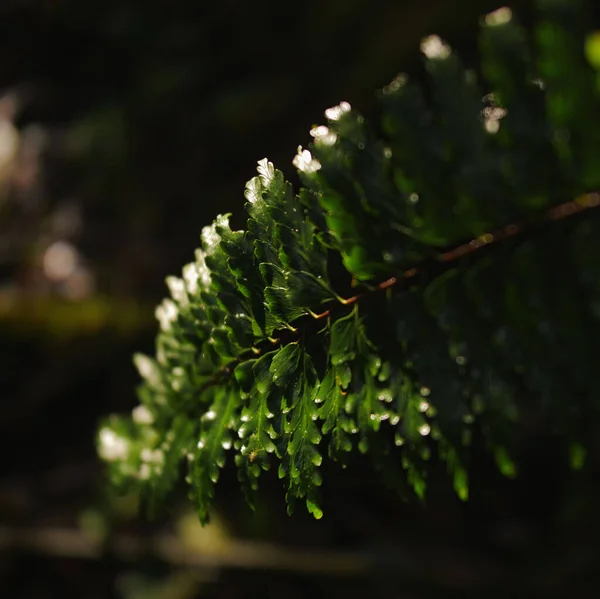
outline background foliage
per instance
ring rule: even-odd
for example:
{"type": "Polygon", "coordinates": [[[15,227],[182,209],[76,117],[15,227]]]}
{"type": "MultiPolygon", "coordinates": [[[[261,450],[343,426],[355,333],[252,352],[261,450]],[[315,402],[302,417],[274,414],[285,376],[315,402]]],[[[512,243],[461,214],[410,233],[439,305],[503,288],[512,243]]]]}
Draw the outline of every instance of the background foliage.
{"type": "Polygon", "coordinates": [[[153,306],[164,293],[162,279],[190,258],[200,227],[220,211],[241,215],[241,191],[258,157],[267,155],[293,180],[291,159],[311,124],[322,121],[322,109],[346,97],[368,117],[373,109],[371,92],[404,68],[420,77],[417,53],[419,38],[434,31],[443,35],[472,63],[476,17],[498,5],[460,2],[460,11],[446,3],[303,3],[289,16],[279,5],[178,3],[175,9],[157,3],[12,2],[3,3],[0,12],[3,87],[9,95],[3,103],[6,147],[18,137],[18,152],[8,153],[2,214],[2,328],[3,366],[1,515],[3,552],[0,568],[3,586],[11,596],[188,596],[243,596],[371,593],[422,596],[492,592],[498,594],[531,587],[561,596],[567,593],[591,594],[595,587],[596,480],[593,468],[573,476],[552,435],[541,432],[524,446],[520,477],[511,482],[498,475],[486,453],[474,451],[473,470],[478,473],[469,505],[460,505],[447,485],[443,466],[433,463],[431,500],[425,505],[399,505],[359,460],[350,476],[334,468],[323,473],[331,481],[323,504],[336,506],[317,526],[299,513],[289,521],[279,501],[279,482],[262,483],[263,504],[252,518],[237,496],[235,471],[225,471],[218,503],[218,519],[209,537],[196,533],[178,508],[151,526],[131,518],[131,499],[119,502],[99,494],[100,475],[90,440],[100,414],[133,408],[136,377],[128,359],[134,350],[152,350],[153,306]],[[286,546],[357,549],[345,570],[330,552],[318,560],[338,576],[301,576],[318,568],[284,550],[286,546]],[[85,539],[101,539],[108,521],[115,521],[117,535],[106,539],[106,552],[79,561],[85,551],[67,536],[44,537],[44,531],[83,530],[85,539]],[[184,548],[199,548],[208,556],[192,575],[169,542],[171,530],[184,548]],[[143,557],[143,549],[117,534],[167,534],[159,550],[143,557]],[[242,539],[267,540],[281,545],[239,546],[242,539]],[[260,574],[252,571],[251,563],[287,573],[260,574]],[[320,42],[307,43],[309,29],[320,42]],[[401,578],[389,579],[389,565],[401,578]]]}

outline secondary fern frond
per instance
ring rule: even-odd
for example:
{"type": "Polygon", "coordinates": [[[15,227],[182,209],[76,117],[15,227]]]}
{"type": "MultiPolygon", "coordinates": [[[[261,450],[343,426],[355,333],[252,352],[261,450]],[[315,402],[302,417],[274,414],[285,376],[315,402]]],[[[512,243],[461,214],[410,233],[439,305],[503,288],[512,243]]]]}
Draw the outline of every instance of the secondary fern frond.
{"type": "Polygon", "coordinates": [[[588,21],[582,1],[539,0],[539,22],[532,40],[505,8],[487,17],[481,32],[481,80],[437,37],[423,43],[430,85],[428,93],[402,75],[382,90],[378,135],[346,101],[326,111],[327,124],[312,129],[313,144],[294,158],[305,187],[297,194],[268,160],[259,161],[258,175],[246,185],[248,220],[246,231],[231,231],[226,215],[202,230],[202,247],[180,277],[167,278],[171,296],[156,309],[160,325],[155,358],[139,355],[135,361],[144,380],[132,419],[110,418],[99,431],[99,450],[117,486],[137,486],[158,505],[175,482],[181,459],[187,463],[191,495],[202,521],[207,521],[219,474],[228,453],[233,453],[244,492],[252,505],[261,472],[277,464],[290,511],[299,498],[318,519],[322,514],[319,499],[322,455],[346,462],[352,449],[368,454],[394,487],[408,482],[419,497],[424,494],[428,458],[435,447],[447,465],[460,498],[468,497],[467,450],[474,425],[484,430],[503,473],[516,474],[510,455],[516,428],[532,418],[565,437],[578,466],[587,441],[583,417],[598,417],[600,376],[593,357],[598,355],[600,316],[600,221],[598,214],[600,179],[600,75],[584,56],[588,21]],[[407,473],[397,477],[395,454],[407,473]]]}

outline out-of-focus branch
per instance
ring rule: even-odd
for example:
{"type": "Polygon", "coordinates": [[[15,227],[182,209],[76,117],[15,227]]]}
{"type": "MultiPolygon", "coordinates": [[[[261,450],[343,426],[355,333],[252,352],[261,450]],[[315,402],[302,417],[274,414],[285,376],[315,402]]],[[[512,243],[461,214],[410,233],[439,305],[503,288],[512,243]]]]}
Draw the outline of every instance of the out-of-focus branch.
{"type": "Polygon", "coordinates": [[[82,559],[99,559],[104,555],[110,555],[127,562],[134,562],[149,557],[158,558],[177,566],[282,571],[305,574],[351,577],[363,577],[376,574],[380,570],[392,571],[404,580],[421,580],[441,587],[468,590],[488,588],[494,581],[505,580],[511,575],[504,568],[481,557],[463,554],[454,548],[402,547],[347,551],[331,549],[295,548],[264,542],[233,540],[196,550],[187,546],[174,535],[165,534],[146,537],[121,533],[113,535],[104,544],[94,540],[78,529],[56,528],[18,528],[0,527],[0,552],[19,550],[44,554],[49,556],[82,559]]]}
{"type": "Polygon", "coordinates": [[[589,570],[593,555],[580,555],[581,560],[519,566],[450,546],[412,545],[367,548],[363,550],[345,550],[314,548],[296,548],[270,543],[234,539],[206,545],[201,549],[190,547],[175,535],[161,534],[148,536],[120,533],[111,536],[103,542],[94,539],[80,529],[56,528],[24,528],[0,526],[0,553],[19,551],[38,553],[49,557],[96,560],[109,555],[124,562],[138,562],[146,558],[157,558],[178,567],[212,570],[228,569],[282,571],[294,574],[354,578],[384,578],[396,588],[423,588],[443,593],[458,592],[465,597],[506,594],[523,597],[537,591],[558,597],[565,590],[582,599],[595,597],[584,584],[578,585],[575,581],[582,580],[582,570],[589,570]]]}
{"type": "Polygon", "coordinates": [[[235,540],[217,544],[214,548],[205,548],[202,552],[188,547],[173,535],[165,534],[145,537],[122,533],[113,535],[106,543],[98,542],[79,530],[64,528],[18,528],[0,527],[0,551],[22,550],[57,557],[84,559],[99,559],[106,554],[110,554],[124,561],[135,561],[148,557],[156,557],[174,565],[216,568],[229,567],[233,568],[283,570],[305,573],[356,576],[364,575],[373,567],[372,556],[361,552],[344,552],[287,548],[270,543],[263,543],[235,540]]]}

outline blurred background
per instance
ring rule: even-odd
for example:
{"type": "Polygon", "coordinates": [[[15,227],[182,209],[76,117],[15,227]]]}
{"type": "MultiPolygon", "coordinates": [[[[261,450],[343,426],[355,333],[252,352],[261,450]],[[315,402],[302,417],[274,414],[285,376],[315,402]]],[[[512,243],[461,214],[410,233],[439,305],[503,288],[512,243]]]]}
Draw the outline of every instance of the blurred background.
{"type": "MultiPolygon", "coordinates": [[[[429,499],[423,504],[404,504],[388,492],[368,463],[357,459],[348,471],[325,465],[325,518],[317,523],[301,511],[290,519],[285,513],[282,490],[274,476],[265,478],[258,512],[250,512],[240,495],[234,467],[225,470],[213,522],[202,530],[180,487],[169,508],[152,523],[137,514],[137,497],[114,497],[108,489],[93,444],[99,418],[109,412],[128,412],[134,406],[137,377],[130,358],[134,351],[153,353],[154,307],[166,293],[164,276],[177,274],[199,244],[199,232],[217,213],[232,212],[235,227],[243,226],[244,183],[255,174],[256,161],[266,156],[296,184],[291,161],[299,144],[308,144],[310,127],[323,121],[323,109],[345,99],[367,116],[374,110],[374,92],[404,69],[420,77],[418,43],[426,34],[440,33],[460,50],[466,62],[474,62],[478,18],[502,3],[490,0],[328,0],[324,2],[156,0],[0,0],[0,597],[25,598],[139,599],[349,597],[497,597],[516,596],[597,597],[598,473],[571,474],[551,439],[537,439],[528,447],[520,476],[513,481],[501,477],[485,452],[473,456],[474,481],[470,503],[460,504],[440,466],[431,478],[429,499]]],[[[529,23],[530,2],[509,3],[529,23]]]]}

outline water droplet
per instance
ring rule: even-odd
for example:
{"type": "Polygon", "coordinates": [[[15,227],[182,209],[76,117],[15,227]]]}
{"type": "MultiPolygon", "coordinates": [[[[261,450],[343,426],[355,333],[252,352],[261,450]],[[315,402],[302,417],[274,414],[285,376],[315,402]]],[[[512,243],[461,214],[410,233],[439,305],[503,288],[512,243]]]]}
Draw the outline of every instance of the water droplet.
{"type": "Polygon", "coordinates": [[[390,421],[391,424],[395,426],[396,425],[399,423],[400,419],[400,417],[396,415],[390,421]]]}
{"type": "Polygon", "coordinates": [[[223,449],[227,450],[231,449],[232,445],[232,441],[230,439],[226,439],[221,442],[223,449]]]}
{"type": "Polygon", "coordinates": [[[336,121],[340,119],[342,115],[350,111],[351,110],[351,106],[347,101],[343,101],[338,105],[330,108],[325,111],[325,117],[331,121],[336,121]]]}
{"type": "Polygon", "coordinates": [[[440,36],[432,35],[422,40],[420,49],[425,56],[430,59],[434,59],[443,60],[448,58],[451,53],[451,48],[441,40],[440,36]]]}
{"type": "Polygon", "coordinates": [[[207,420],[211,421],[215,419],[217,415],[215,411],[211,409],[212,410],[210,410],[204,414],[204,419],[207,420]]]}
{"type": "Polygon", "coordinates": [[[512,19],[512,12],[510,8],[506,7],[501,7],[485,16],[485,25],[492,27],[503,25],[509,23],[512,19]]]}
{"type": "Polygon", "coordinates": [[[428,402],[425,401],[421,401],[419,405],[419,411],[423,413],[427,411],[429,409],[430,405],[428,402]]]}
{"type": "Polygon", "coordinates": [[[139,405],[132,410],[132,418],[135,423],[143,425],[148,425],[152,424],[153,420],[153,416],[145,405],[139,405]]]}
{"type": "Polygon", "coordinates": [[[378,400],[384,402],[389,403],[393,400],[393,396],[389,390],[385,390],[379,393],[378,400]]]}
{"type": "Polygon", "coordinates": [[[498,132],[500,127],[500,123],[499,120],[487,119],[484,122],[484,127],[487,132],[493,135],[497,133],[498,132]]]}
{"type": "Polygon", "coordinates": [[[335,132],[331,131],[328,127],[322,125],[312,129],[310,133],[315,139],[316,143],[326,146],[330,146],[334,144],[337,140],[337,136],[335,132]]]}
{"type": "Polygon", "coordinates": [[[395,92],[399,90],[406,84],[408,80],[408,76],[405,74],[400,74],[392,80],[388,85],[383,88],[383,94],[389,94],[395,92]]]}
{"type": "Polygon", "coordinates": [[[420,426],[418,430],[421,435],[423,436],[427,436],[431,432],[431,428],[429,424],[425,423],[424,424],[420,426]]]}
{"type": "Polygon", "coordinates": [[[99,445],[98,452],[101,458],[107,461],[124,460],[128,458],[130,446],[128,440],[118,435],[112,430],[108,428],[102,428],[99,434],[99,445]]]}
{"type": "Polygon", "coordinates": [[[414,204],[418,203],[419,199],[419,195],[416,193],[411,193],[408,198],[410,203],[414,204]]]}
{"type": "Polygon", "coordinates": [[[199,449],[203,449],[205,446],[205,441],[202,439],[198,441],[197,448],[199,449]]]}
{"type": "MultiPolygon", "coordinates": [[[[505,117],[508,113],[507,109],[494,104],[495,101],[492,96],[492,99],[488,100],[492,105],[484,107],[482,111],[482,116],[487,120],[491,120],[496,121],[501,119],[505,117]]],[[[491,96],[487,96],[488,98],[491,96]]]]}
{"type": "Polygon", "coordinates": [[[457,356],[456,359],[456,363],[461,366],[464,366],[467,362],[467,361],[466,357],[462,356],[457,356]]]}
{"type": "Polygon", "coordinates": [[[383,150],[384,157],[388,159],[390,159],[392,156],[392,152],[391,148],[387,147],[386,146],[383,150]]]}
{"type": "Polygon", "coordinates": [[[424,397],[428,397],[431,393],[431,390],[427,387],[423,386],[420,390],[420,395],[424,397]]]}

